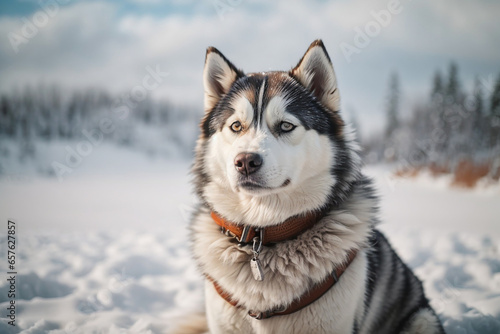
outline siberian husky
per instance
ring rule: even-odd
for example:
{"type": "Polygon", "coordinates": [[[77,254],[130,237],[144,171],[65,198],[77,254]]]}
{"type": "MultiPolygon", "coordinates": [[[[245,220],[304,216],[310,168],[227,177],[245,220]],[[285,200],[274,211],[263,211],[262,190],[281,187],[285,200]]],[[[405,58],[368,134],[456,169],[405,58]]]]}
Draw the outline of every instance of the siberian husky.
{"type": "Polygon", "coordinates": [[[377,200],[370,180],[360,172],[361,163],[353,133],[344,123],[340,114],[340,95],[331,61],[321,40],[313,42],[296,67],[288,71],[263,72],[244,74],[213,47],[207,49],[204,71],[205,107],[193,170],[195,188],[201,204],[193,216],[191,227],[192,250],[198,265],[205,278],[206,314],[202,323],[196,321],[181,329],[179,333],[270,333],[444,333],[439,320],[426,298],[420,281],[395,253],[384,236],[377,229],[377,200]]]}

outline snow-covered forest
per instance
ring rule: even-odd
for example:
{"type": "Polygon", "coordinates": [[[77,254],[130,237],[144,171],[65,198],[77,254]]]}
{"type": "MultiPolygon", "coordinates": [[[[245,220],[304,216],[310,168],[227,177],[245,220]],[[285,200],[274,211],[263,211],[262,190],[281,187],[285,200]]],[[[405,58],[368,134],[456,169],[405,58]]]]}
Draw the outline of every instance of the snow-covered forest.
{"type": "Polygon", "coordinates": [[[81,159],[103,143],[109,143],[144,152],[149,155],[173,158],[190,159],[198,132],[198,124],[201,113],[190,107],[178,106],[162,101],[157,101],[147,96],[131,96],[127,94],[114,96],[101,89],[91,89],[69,92],[57,86],[41,86],[27,87],[9,94],[5,93],[0,96],[0,173],[8,176],[18,173],[20,168],[48,175],[57,175],[62,166],[76,167],[81,159]]]}
{"type": "Polygon", "coordinates": [[[487,78],[476,78],[472,91],[465,90],[460,80],[458,65],[451,63],[446,74],[438,70],[432,79],[427,99],[415,103],[410,109],[409,115],[401,115],[401,84],[396,72],[390,76],[387,99],[385,131],[366,140],[364,144],[368,162],[386,162],[395,163],[397,171],[400,175],[412,175],[423,169],[428,169],[435,175],[450,173],[455,175],[456,185],[473,186],[479,178],[486,177],[497,182],[500,177],[500,73],[494,82],[487,82],[487,78]]]}

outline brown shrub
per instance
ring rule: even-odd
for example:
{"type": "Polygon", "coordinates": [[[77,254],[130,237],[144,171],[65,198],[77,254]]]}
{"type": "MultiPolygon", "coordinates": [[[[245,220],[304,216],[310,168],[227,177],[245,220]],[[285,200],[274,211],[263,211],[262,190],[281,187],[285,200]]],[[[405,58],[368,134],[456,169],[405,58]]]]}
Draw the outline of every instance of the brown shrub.
{"type": "Polygon", "coordinates": [[[493,180],[498,181],[500,180],[500,166],[496,166],[496,169],[493,170],[494,166],[494,164],[492,164],[490,169],[491,177],[493,180]]]}
{"type": "Polygon", "coordinates": [[[473,188],[481,178],[488,177],[496,181],[500,181],[500,166],[496,167],[491,161],[482,163],[473,162],[472,160],[464,159],[455,167],[454,171],[450,168],[448,164],[440,165],[433,163],[427,166],[407,167],[399,169],[394,172],[394,177],[409,178],[416,177],[422,171],[426,169],[430,172],[433,177],[437,177],[443,175],[453,175],[452,186],[455,186],[467,188],[473,188]]]}
{"type": "Polygon", "coordinates": [[[451,171],[448,165],[447,164],[443,165],[439,165],[435,163],[433,163],[428,166],[429,172],[430,170],[431,175],[435,177],[438,176],[451,173],[451,171]]]}
{"type": "Polygon", "coordinates": [[[477,164],[470,160],[462,160],[457,166],[454,173],[454,178],[452,184],[453,185],[461,187],[472,188],[474,187],[479,179],[488,175],[491,167],[489,163],[477,164]]]}
{"type": "Polygon", "coordinates": [[[393,174],[397,177],[408,178],[416,177],[419,173],[421,168],[419,167],[414,167],[412,168],[407,168],[396,170],[397,171],[393,174]]]}

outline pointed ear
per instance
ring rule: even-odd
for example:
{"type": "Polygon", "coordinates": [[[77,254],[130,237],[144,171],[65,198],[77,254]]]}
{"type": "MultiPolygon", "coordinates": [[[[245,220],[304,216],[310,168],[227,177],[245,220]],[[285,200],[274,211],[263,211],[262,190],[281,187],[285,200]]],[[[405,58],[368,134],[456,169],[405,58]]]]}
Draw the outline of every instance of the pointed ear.
{"type": "Polygon", "coordinates": [[[239,70],[230,62],[214,47],[209,47],[207,50],[203,76],[205,96],[204,98],[205,110],[207,112],[213,109],[220,99],[229,92],[230,88],[235,81],[244,75],[242,71],[239,70]]]}
{"type": "Polygon", "coordinates": [[[321,40],[315,40],[310,46],[296,67],[290,71],[290,75],[300,82],[308,90],[327,108],[335,112],[340,111],[340,96],[337,87],[337,82],[334,70],[332,64],[325,48],[321,40]]]}

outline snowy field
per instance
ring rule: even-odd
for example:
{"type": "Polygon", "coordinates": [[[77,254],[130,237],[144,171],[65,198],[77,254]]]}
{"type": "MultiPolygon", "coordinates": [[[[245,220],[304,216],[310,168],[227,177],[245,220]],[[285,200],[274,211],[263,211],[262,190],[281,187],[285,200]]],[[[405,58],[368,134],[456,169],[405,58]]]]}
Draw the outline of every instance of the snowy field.
{"type": "MultiPolygon", "coordinates": [[[[190,258],[187,236],[187,221],[194,199],[190,192],[188,171],[190,162],[173,162],[103,145],[97,149],[71,174],[61,182],[54,178],[22,175],[0,178],[0,270],[4,276],[0,284],[1,333],[163,333],[187,311],[201,310],[203,306],[201,279],[190,258]],[[6,310],[9,304],[6,261],[7,247],[7,219],[13,219],[17,225],[16,264],[17,275],[16,326],[7,325],[6,310]]],[[[401,256],[424,282],[425,288],[448,333],[500,333],[500,187],[489,187],[470,191],[448,188],[446,179],[432,180],[424,175],[415,180],[394,179],[385,167],[369,167],[366,172],[375,178],[381,197],[381,227],[401,256]]]]}

